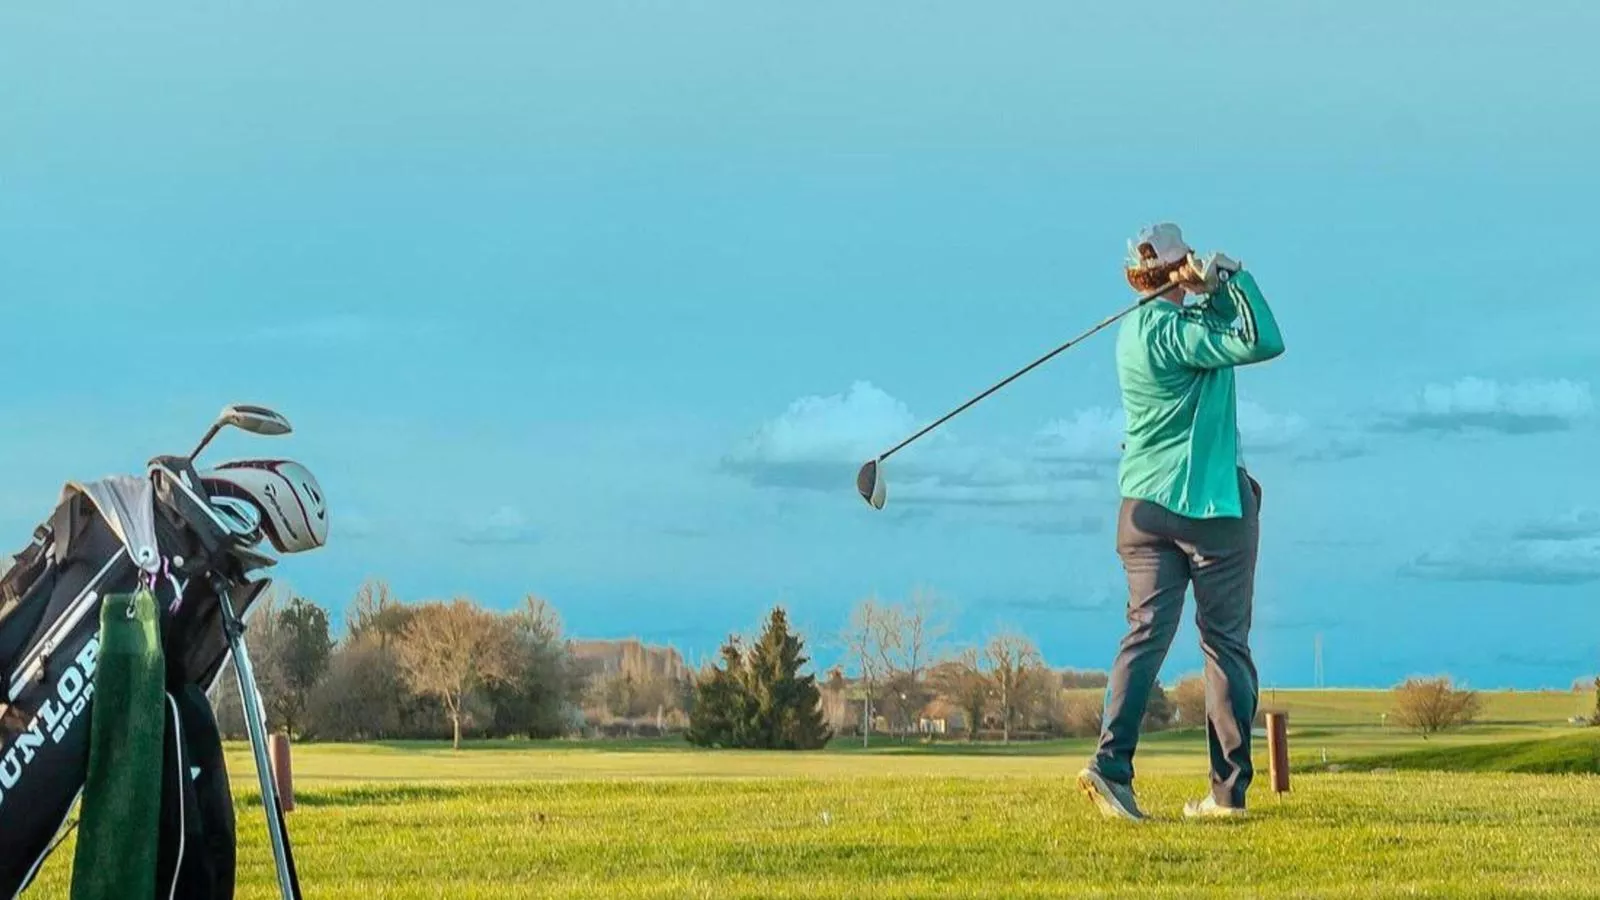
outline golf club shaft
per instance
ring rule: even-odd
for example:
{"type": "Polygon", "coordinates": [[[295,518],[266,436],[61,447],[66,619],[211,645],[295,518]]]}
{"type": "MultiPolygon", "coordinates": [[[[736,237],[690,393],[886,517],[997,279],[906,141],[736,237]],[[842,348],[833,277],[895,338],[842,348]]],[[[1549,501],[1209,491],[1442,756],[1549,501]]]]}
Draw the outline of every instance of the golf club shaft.
{"type": "Polygon", "coordinates": [[[1133,311],[1173,289],[1171,284],[1158,290],[1143,295],[1131,306],[1107,318],[1093,327],[1063,344],[996,384],[917,432],[878,457],[879,462],[883,461],[979,402],[1078,343],[1109,326],[1133,311]]]}
{"type": "Polygon", "coordinates": [[[220,431],[222,424],[219,422],[212,425],[198,444],[188,457],[189,462],[193,463],[198,456],[220,431]]]}
{"type": "Polygon", "coordinates": [[[283,831],[282,813],[276,784],[266,746],[265,719],[259,700],[258,688],[244,638],[242,624],[234,610],[224,584],[217,586],[223,615],[223,626],[227,635],[241,696],[241,701],[265,809],[276,877],[283,900],[297,900],[289,870],[283,831]]]}

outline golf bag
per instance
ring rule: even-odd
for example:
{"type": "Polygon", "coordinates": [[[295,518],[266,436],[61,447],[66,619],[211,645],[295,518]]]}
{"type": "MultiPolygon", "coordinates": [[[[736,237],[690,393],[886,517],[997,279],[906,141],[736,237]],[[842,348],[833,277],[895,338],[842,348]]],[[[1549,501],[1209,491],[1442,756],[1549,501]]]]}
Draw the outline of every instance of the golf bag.
{"type": "MultiPolygon", "coordinates": [[[[0,578],[0,898],[14,898],[32,881],[85,784],[102,599],[147,588],[156,594],[160,610],[160,638],[164,653],[167,715],[162,781],[161,835],[156,880],[158,897],[229,900],[234,894],[235,854],[234,810],[218,726],[206,696],[238,641],[237,629],[270,582],[251,573],[276,561],[255,550],[261,525],[238,500],[213,502],[204,479],[187,457],[157,457],[144,476],[124,476],[67,485],[55,510],[0,578]]],[[[289,853],[281,815],[268,817],[275,826],[274,847],[289,853]]],[[[282,810],[275,790],[265,792],[264,802],[282,810]]],[[[254,695],[255,685],[241,677],[241,690],[254,695]]],[[[292,858],[285,861],[298,898],[292,858]]]]}

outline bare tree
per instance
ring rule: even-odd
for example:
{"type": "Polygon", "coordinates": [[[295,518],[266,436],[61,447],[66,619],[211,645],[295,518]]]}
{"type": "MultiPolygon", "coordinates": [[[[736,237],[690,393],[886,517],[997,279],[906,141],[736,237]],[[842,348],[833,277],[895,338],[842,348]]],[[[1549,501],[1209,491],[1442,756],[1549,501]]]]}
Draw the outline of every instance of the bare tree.
{"type": "Polygon", "coordinates": [[[993,690],[988,674],[983,669],[983,658],[976,649],[969,648],[961,652],[957,657],[934,666],[930,672],[930,685],[944,699],[961,710],[966,722],[968,740],[974,740],[982,726],[986,713],[990,706],[993,690]]]}
{"type": "Polygon", "coordinates": [[[1184,677],[1176,683],[1171,692],[1172,702],[1178,713],[1178,726],[1185,728],[1204,725],[1207,716],[1205,683],[1201,675],[1193,674],[1184,677]]]}
{"type": "Polygon", "coordinates": [[[1104,695],[1084,689],[1063,689],[1061,697],[1061,714],[1063,730],[1070,737],[1099,737],[1103,728],[1104,695]]]}
{"type": "Polygon", "coordinates": [[[1394,689],[1395,701],[1395,717],[1397,721],[1426,735],[1472,723],[1480,713],[1482,703],[1480,695],[1472,691],[1456,689],[1448,675],[1431,679],[1411,678],[1394,689]]]}
{"type": "Polygon", "coordinates": [[[413,690],[440,698],[452,723],[454,748],[459,749],[463,715],[470,693],[486,684],[502,682],[510,676],[512,668],[509,632],[494,615],[461,597],[447,603],[428,603],[415,607],[398,643],[402,670],[413,690]]]}
{"type": "Polygon", "coordinates": [[[909,603],[879,607],[874,622],[880,671],[885,681],[885,699],[903,738],[910,730],[914,721],[933,696],[927,680],[927,672],[934,657],[938,643],[948,631],[948,625],[938,617],[936,597],[929,591],[916,589],[909,603]]]}
{"type": "Polygon", "coordinates": [[[848,686],[841,668],[836,666],[829,670],[827,679],[821,687],[822,706],[825,724],[838,736],[858,724],[853,722],[850,713],[848,695],[848,686]]]}
{"type": "Polygon", "coordinates": [[[412,609],[404,605],[395,597],[387,583],[381,580],[368,580],[361,585],[346,614],[347,633],[352,637],[358,638],[369,634],[374,635],[379,648],[387,651],[391,644],[397,642],[412,614],[412,609]]]}
{"type": "Polygon", "coordinates": [[[992,639],[986,649],[990,680],[995,694],[997,710],[1001,721],[1003,742],[1009,743],[1013,723],[1025,724],[1058,681],[1044,666],[1037,648],[1025,637],[1014,634],[1003,634],[992,639]]]}
{"type": "Polygon", "coordinates": [[[849,658],[858,672],[863,691],[863,710],[862,737],[863,747],[869,747],[873,718],[873,702],[881,677],[880,663],[882,656],[879,643],[881,632],[879,620],[884,613],[874,597],[861,602],[852,612],[848,624],[841,637],[849,658]]]}

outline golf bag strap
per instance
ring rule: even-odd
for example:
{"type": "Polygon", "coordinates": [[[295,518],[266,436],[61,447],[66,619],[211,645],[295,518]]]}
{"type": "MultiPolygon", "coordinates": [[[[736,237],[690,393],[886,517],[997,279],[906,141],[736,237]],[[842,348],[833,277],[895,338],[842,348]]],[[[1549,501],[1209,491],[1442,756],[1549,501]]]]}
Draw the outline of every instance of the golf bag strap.
{"type": "Polygon", "coordinates": [[[37,567],[52,539],[52,533],[47,524],[41,524],[34,530],[34,540],[12,558],[11,565],[0,582],[0,611],[4,611],[13,604],[19,602],[38,575],[37,567]]]}

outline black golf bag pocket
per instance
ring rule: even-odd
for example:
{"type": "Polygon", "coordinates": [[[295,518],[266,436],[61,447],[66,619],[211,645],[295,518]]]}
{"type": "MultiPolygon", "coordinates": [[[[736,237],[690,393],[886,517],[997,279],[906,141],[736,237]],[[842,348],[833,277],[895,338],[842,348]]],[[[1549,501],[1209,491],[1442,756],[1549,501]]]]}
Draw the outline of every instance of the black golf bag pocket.
{"type": "MultiPolygon", "coordinates": [[[[33,573],[38,580],[18,591],[20,599],[0,621],[0,632],[5,632],[8,657],[0,660],[0,823],[0,897],[11,898],[30,882],[81,791],[87,772],[89,724],[98,654],[101,596],[136,586],[136,571],[115,535],[76,510],[64,518],[60,509],[52,522],[67,526],[55,532],[49,565],[33,573]]],[[[62,506],[77,505],[78,499],[68,499],[62,506]]]]}
{"type": "MultiPolygon", "coordinates": [[[[0,900],[12,899],[32,881],[81,792],[87,774],[92,702],[100,641],[99,624],[103,596],[136,590],[140,577],[120,538],[84,494],[69,491],[53,514],[0,582],[0,755],[0,900]]],[[[193,668],[215,673],[227,649],[219,634],[198,657],[193,647],[184,647],[180,659],[193,668]]],[[[157,525],[165,547],[173,548],[173,554],[192,553],[191,544],[163,519],[157,525]]],[[[187,608],[215,606],[216,596],[198,585],[185,600],[187,608]]],[[[157,596],[164,609],[175,599],[170,582],[157,583],[157,596]]],[[[193,683],[193,679],[174,679],[169,668],[167,685],[193,683]]]]}
{"type": "Polygon", "coordinates": [[[231,900],[235,892],[236,822],[219,729],[207,698],[198,687],[189,683],[168,694],[168,722],[164,751],[160,849],[157,868],[158,894],[178,900],[231,900]]]}

